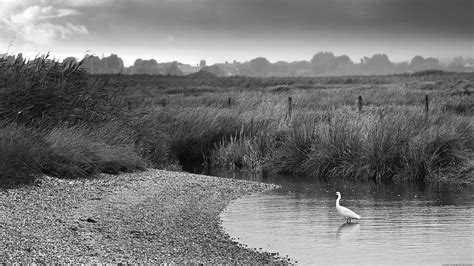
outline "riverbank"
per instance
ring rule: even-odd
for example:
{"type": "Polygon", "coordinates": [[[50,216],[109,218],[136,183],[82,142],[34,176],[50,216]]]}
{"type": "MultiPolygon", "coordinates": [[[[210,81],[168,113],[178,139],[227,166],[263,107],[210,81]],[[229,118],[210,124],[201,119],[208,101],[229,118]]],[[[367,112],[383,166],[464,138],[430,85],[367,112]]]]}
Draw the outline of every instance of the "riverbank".
{"type": "Polygon", "coordinates": [[[37,179],[33,185],[0,191],[0,262],[5,263],[19,262],[28,263],[223,263],[268,263],[278,261],[272,254],[259,252],[242,247],[223,232],[219,215],[230,201],[250,193],[262,192],[276,188],[275,185],[183,173],[154,170],[115,176],[102,174],[99,178],[74,180],[60,179],[44,176],[37,179]]]}

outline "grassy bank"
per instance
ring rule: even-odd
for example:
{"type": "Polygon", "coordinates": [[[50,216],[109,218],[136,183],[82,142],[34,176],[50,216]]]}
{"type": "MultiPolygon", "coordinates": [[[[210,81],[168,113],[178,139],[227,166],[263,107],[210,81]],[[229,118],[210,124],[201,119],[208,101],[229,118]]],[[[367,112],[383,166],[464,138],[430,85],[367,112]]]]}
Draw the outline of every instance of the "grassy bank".
{"type": "Polygon", "coordinates": [[[0,147],[8,151],[0,165],[1,180],[20,180],[41,172],[62,177],[87,177],[102,172],[114,173],[138,170],[148,166],[178,170],[182,164],[204,164],[228,168],[269,169],[288,174],[323,179],[404,180],[408,181],[448,179],[452,180],[473,179],[474,165],[473,117],[474,113],[474,75],[470,73],[427,72],[403,75],[359,77],[275,78],[252,78],[240,77],[218,78],[147,76],[87,76],[78,64],[61,65],[44,58],[29,62],[2,63],[0,114],[0,147]],[[429,101],[428,111],[424,110],[426,95],[429,101]],[[362,98],[362,111],[358,107],[358,96],[362,98]],[[289,96],[293,102],[289,111],[289,96]]]}

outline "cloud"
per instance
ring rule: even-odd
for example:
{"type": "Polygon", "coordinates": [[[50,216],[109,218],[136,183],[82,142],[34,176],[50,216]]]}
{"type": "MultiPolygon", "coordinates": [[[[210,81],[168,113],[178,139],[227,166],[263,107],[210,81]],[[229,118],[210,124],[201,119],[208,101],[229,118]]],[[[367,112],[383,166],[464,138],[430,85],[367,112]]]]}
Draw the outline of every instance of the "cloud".
{"type": "Polygon", "coordinates": [[[63,25],[48,23],[40,23],[42,24],[32,25],[30,24],[19,27],[15,30],[26,40],[39,44],[45,45],[50,44],[57,40],[65,39],[72,35],[77,34],[87,34],[87,30],[84,26],[80,25],[74,25],[70,23],[63,25]]]}
{"type": "Polygon", "coordinates": [[[62,8],[57,8],[53,6],[47,6],[43,7],[38,5],[25,7],[21,5],[8,5],[9,10],[0,23],[1,27],[13,32],[23,39],[33,43],[45,45],[53,43],[58,40],[66,39],[71,36],[78,35],[83,35],[89,33],[86,27],[82,25],[76,25],[66,21],[65,18],[75,15],[81,15],[76,9],[62,8]],[[62,18],[63,22],[61,24],[58,20],[62,18]]]}
{"type": "Polygon", "coordinates": [[[73,15],[77,15],[81,14],[77,11],[72,9],[57,9],[51,6],[47,6],[49,7],[42,8],[43,13],[40,17],[40,19],[47,19],[64,17],[73,15]]]}
{"type": "Polygon", "coordinates": [[[75,10],[69,9],[58,9],[52,6],[44,7],[36,6],[32,6],[27,8],[20,13],[11,16],[5,19],[8,23],[17,24],[15,25],[28,24],[40,20],[45,20],[54,18],[58,18],[73,15],[77,15],[80,13],[75,10]]]}
{"type": "Polygon", "coordinates": [[[46,5],[56,5],[54,6],[61,5],[71,7],[87,7],[100,6],[110,4],[116,1],[117,0],[41,0],[42,3],[46,5]]]}

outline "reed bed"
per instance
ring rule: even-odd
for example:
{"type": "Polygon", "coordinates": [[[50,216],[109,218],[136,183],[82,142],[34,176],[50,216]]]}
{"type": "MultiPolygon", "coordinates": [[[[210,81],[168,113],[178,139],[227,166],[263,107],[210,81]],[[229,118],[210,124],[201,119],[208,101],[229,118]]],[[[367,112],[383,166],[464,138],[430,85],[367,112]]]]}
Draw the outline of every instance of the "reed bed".
{"type": "Polygon", "coordinates": [[[405,180],[467,179],[472,178],[474,166],[473,97],[474,78],[472,74],[443,73],[424,73],[375,77],[307,78],[257,78],[235,77],[206,80],[172,77],[144,77],[90,76],[81,69],[81,63],[61,64],[45,56],[31,61],[0,59],[0,143],[2,150],[0,169],[0,180],[10,183],[32,180],[31,176],[43,173],[69,178],[80,178],[94,176],[100,172],[115,173],[140,170],[149,167],[178,170],[185,164],[202,164],[217,167],[241,168],[253,170],[266,169],[297,176],[322,179],[405,180]],[[429,110],[424,104],[429,98],[429,110]]]}
{"type": "Polygon", "coordinates": [[[81,67],[81,63],[62,64],[43,56],[30,61],[18,58],[12,62],[5,59],[0,59],[0,151],[0,185],[8,187],[30,182],[39,174],[44,173],[65,178],[82,178],[94,176],[101,172],[114,173],[142,170],[147,166],[147,160],[140,155],[140,150],[136,143],[135,133],[129,128],[121,101],[116,99],[117,87],[105,80],[92,79],[81,67]]]}

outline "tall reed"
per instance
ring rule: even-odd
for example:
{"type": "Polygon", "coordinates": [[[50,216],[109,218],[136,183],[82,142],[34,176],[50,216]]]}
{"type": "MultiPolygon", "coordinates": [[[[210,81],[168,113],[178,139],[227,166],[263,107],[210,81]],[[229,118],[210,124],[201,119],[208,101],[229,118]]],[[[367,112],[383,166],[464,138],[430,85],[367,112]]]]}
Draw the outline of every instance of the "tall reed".
{"type": "Polygon", "coordinates": [[[100,123],[114,118],[121,114],[123,109],[113,100],[119,88],[108,85],[106,90],[107,80],[90,80],[88,75],[82,67],[82,62],[63,64],[51,59],[46,55],[29,61],[18,58],[12,62],[4,58],[0,58],[0,120],[12,121],[37,127],[54,126],[59,122],[72,124],[80,122],[93,123],[100,123]]]}

